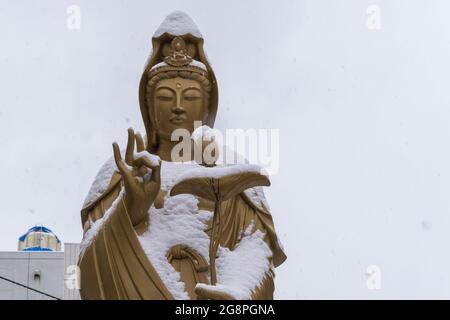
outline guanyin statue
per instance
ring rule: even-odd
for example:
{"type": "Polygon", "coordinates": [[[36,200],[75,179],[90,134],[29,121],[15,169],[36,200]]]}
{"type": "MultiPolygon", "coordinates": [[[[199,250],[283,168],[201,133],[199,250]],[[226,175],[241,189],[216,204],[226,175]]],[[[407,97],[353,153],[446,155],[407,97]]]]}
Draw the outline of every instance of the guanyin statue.
{"type": "Polygon", "coordinates": [[[154,35],[152,41],[153,49],[142,75],[139,88],[140,109],[146,132],[145,137],[128,129],[128,142],[124,151],[113,143],[113,155],[99,171],[81,211],[84,235],[78,264],[81,270],[81,298],[86,299],[273,299],[275,268],[287,259],[274,228],[274,224],[263,194],[261,186],[269,184],[268,179],[257,172],[253,166],[225,167],[197,162],[185,151],[183,163],[173,161],[173,148],[178,142],[171,139],[174,130],[183,129],[193,133],[195,120],[213,128],[218,104],[218,89],[215,76],[204,52],[202,35],[189,17],[181,12],[174,12],[166,18],[154,35]]]}

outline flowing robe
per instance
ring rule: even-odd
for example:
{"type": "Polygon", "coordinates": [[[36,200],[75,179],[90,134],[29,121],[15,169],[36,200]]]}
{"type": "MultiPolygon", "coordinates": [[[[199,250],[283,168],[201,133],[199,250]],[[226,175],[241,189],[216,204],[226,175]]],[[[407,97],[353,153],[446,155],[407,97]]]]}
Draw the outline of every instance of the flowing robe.
{"type": "MultiPolygon", "coordinates": [[[[123,197],[123,188],[120,173],[111,169],[109,174],[102,173],[102,180],[110,182],[84,206],[81,212],[84,234],[81,253],[78,264],[81,270],[81,285],[80,294],[83,299],[197,299],[194,289],[198,283],[209,284],[208,256],[205,252],[205,240],[209,241],[212,219],[208,219],[207,213],[213,210],[214,204],[190,195],[184,198],[180,195],[175,207],[170,211],[164,211],[172,197],[167,195],[176,174],[170,171],[180,171],[168,162],[163,162],[161,175],[162,183],[161,190],[150,211],[148,219],[135,226],[131,223],[123,197]],[[164,249],[169,244],[162,260],[151,259],[153,251],[159,251],[158,243],[164,249]],[[193,233],[191,237],[199,240],[191,239],[189,233],[184,237],[178,233],[190,228],[193,233]],[[154,233],[161,232],[157,224],[159,220],[165,228],[159,235],[154,233]],[[178,218],[176,213],[180,210],[188,213],[178,218]],[[160,238],[164,238],[167,243],[159,242],[160,238]],[[194,217],[199,219],[190,221],[188,217],[194,217]],[[177,219],[186,226],[177,224],[177,219]],[[156,228],[151,230],[152,222],[156,228]],[[171,268],[164,265],[169,263],[171,268]]],[[[231,254],[239,248],[245,230],[260,234],[263,242],[254,248],[266,247],[270,254],[267,258],[267,268],[260,262],[260,267],[252,272],[257,273],[264,269],[264,274],[251,274],[256,281],[247,298],[256,299],[272,299],[274,288],[274,273],[273,268],[281,264],[286,258],[275,232],[272,218],[262,197],[255,197],[260,190],[252,188],[221,204],[221,220],[222,230],[220,240],[220,248],[224,254],[231,254]]],[[[221,278],[239,282],[239,277],[248,272],[252,273],[251,265],[248,270],[227,270],[226,260],[221,265],[219,252],[217,267],[223,266],[223,272],[218,271],[218,284],[227,286],[227,283],[221,283],[221,278]]],[[[243,263],[251,263],[252,258],[242,249],[243,263]]],[[[234,269],[244,269],[239,266],[241,260],[235,260],[234,269]]]]}

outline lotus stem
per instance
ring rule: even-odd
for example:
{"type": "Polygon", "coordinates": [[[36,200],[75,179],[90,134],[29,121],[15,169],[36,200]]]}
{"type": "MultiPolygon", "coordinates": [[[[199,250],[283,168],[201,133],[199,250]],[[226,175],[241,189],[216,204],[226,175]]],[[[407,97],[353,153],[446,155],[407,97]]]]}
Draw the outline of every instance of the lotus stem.
{"type": "Polygon", "coordinates": [[[215,262],[219,245],[221,232],[220,216],[221,214],[220,206],[220,202],[216,201],[215,206],[212,225],[212,231],[211,236],[209,254],[210,252],[210,269],[211,285],[216,285],[217,281],[215,262]]]}

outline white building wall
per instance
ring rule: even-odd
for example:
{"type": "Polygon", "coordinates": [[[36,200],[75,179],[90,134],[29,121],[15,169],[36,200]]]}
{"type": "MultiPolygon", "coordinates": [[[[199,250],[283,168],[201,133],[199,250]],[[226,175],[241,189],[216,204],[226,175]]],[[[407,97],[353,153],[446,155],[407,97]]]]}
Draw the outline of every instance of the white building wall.
{"type": "MultiPolygon", "coordinates": [[[[0,276],[59,298],[63,298],[64,274],[64,252],[27,252],[20,251],[16,252],[0,252],[0,276]],[[35,277],[35,273],[39,273],[41,277],[35,277]]],[[[4,280],[0,278],[0,299],[16,299],[31,300],[52,299],[52,298],[17,285],[4,280]]]]}

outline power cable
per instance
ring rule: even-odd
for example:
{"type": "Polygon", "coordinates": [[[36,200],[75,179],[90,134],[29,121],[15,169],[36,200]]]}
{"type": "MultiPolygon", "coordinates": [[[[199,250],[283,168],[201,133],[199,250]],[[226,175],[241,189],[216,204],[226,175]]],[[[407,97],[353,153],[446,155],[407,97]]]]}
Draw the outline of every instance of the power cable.
{"type": "Polygon", "coordinates": [[[0,279],[7,281],[14,284],[25,288],[36,292],[49,297],[57,300],[61,300],[60,298],[56,297],[41,291],[27,286],[12,280],[4,277],[2,276],[0,276],[0,279]]]}

